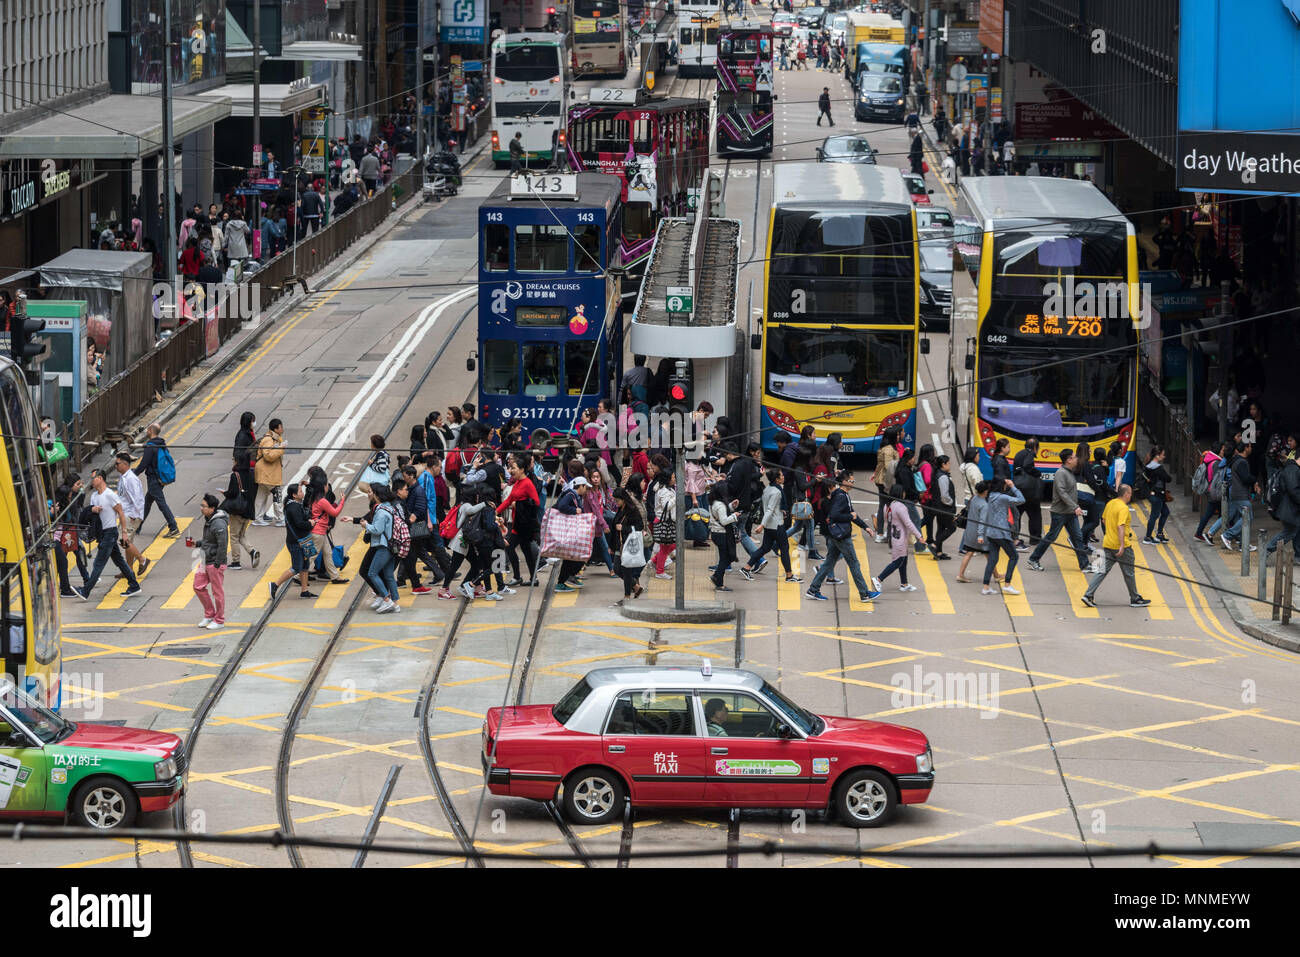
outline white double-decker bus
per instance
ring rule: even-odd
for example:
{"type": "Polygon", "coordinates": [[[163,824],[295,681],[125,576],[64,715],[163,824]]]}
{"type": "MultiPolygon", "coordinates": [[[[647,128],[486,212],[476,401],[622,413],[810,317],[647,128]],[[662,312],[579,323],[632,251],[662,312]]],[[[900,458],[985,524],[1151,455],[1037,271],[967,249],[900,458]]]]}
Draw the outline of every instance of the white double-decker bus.
{"type": "Polygon", "coordinates": [[[718,36],[721,25],[721,0],[688,0],[678,6],[678,75],[684,77],[706,77],[713,80],[715,74],[718,36]]]}
{"type": "Polygon", "coordinates": [[[510,162],[510,141],[521,131],[525,162],[529,167],[545,167],[550,165],[558,147],[562,149],[567,100],[567,42],[564,33],[505,33],[493,41],[491,49],[491,137],[492,159],[499,166],[510,162]]]}

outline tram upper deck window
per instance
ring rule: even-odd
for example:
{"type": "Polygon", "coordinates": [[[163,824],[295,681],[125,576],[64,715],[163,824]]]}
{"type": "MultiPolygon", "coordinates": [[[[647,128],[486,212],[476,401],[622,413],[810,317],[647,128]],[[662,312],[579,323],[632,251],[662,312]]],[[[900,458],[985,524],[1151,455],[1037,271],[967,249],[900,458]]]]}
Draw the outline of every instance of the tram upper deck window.
{"type": "Polygon", "coordinates": [[[655,234],[656,227],[652,208],[649,203],[629,203],[624,206],[623,227],[623,233],[626,238],[635,240],[652,238],[655,234]]]}
{"type": "Polygon", "coordinates": [[[509,245],[510,239],[509,226],[501,223],[491,223],[486,225],[484,232],[483,262],[485,271],[509,271],[509,245]]]}
{"type": "Polygon", "coordinates": [[[569,236],[566,228],[561,225],[537,225],[524,224],[515,227],[515,267],[517,272],[556,272],[563,273],[568,271],[569,236]]]}
{"type": "Polygon", "coordinates": [[[601,229],[595,225],[586,225],[575,230],[574,237],[576,242],[575,253],[574,272],[596,272],[600,270],[600,239],[601,229]]]}

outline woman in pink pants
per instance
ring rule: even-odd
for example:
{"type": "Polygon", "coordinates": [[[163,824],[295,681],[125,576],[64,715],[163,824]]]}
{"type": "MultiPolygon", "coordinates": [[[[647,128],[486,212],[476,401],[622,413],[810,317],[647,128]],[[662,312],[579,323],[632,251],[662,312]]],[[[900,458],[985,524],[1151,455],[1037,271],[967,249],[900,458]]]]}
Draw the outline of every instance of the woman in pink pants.
{"type": "Polygon", "coordinates": [[[653,507],[652,520],[654,527],[654,538],[658,545],[652,560],[657,578],[668,578],[666,563],[676,548],[676,502],[675,473],[670,470],[664,470],[661,474],[661,481],[656,491],[653,507]],[[671,540],[663,540],[671,534],[671,540]]]}
{"type": "Polygon", "coordinates": [[[220,501],[214,494],[204,494],[200,507],[205,523],[201,542],[202,564],[196,570],[193,582],[193,588],[204,610],[204,617],[198,627],[215,630],[225,625],[224,575],[226,568],[228,549],[228,514],[219,508],[220,501]]]}

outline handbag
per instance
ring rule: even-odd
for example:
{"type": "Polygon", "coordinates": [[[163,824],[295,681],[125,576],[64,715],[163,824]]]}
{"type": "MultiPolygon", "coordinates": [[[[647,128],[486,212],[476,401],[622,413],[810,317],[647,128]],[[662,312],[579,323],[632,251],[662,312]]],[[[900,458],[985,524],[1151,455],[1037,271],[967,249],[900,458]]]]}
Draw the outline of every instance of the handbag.
{"type": "Polygon", "coordinates": [[[969,514],[969,505],[967,502],[958,513],[955,519],[955,526],[963,530],[967,527],[969,514]]]}
{"type": "Polygon", "coordinates": [[[1174,501],[1174,496],[1170,491],[1166,490],[1164,493],[1164,501],[1167,503],[1174,501]]]}
{"type": "Polygon", "coordinates": [[[58,527],[57,538],[58,544],[63,550],[65,554],[71,554],[78,550],[80,546],[80,540],[78,528],[75,524],[63,524],[58,527]]]}
{"type": "Polygon", "coordinates": [[[595,516],[584,511],[571,516],[551,507],[544,516],[541,531],[541,557],[586,562],[590,557],[594,538],[595,516]]]}
{"type": "Polygon", "coordinates": [[[653,541],[659,544],[676,544],[676,523],[666,517],[666,508],[664,513],[657,517],[653,531],[653,541]]]}
{"type": "Polygon", "coordinates": [[[230,514],[234,515],[243,516],[249,511],[250,505],[238,471],[232,473],[235,477],[239,487],[239,494],[233,498],[227,497],[221,507],[230,514]]]}
{"type": "Polygon", "coordinates": [[[298,539],[298,546],[305,559],[311,559],[319,552],[311,535],[298,539]]]}
{"type": "Polygon", "coordinates": [[[413,541],[429,538],[431,533],[427,520],[419,520],[409,525],[409,537],[413,541]]]}
{"type": "Polygon", "coordinates": [[[794,521],[810,521],[813,517],[813,508],[810,502],[805,499],[796,502],[792,505],[791,516],[794,521]]]}
{"type": "Polygon", "coordinates": [[[926,490],[924,479],[919,470],[913,471],[913,480],[914,488],[917,493],[924,493],[926,490]]]}
{"type": "Polygon", "coordinates": [[[709,528],[709,515],[707,511],[698,507],[689,510],[686,515],[685,536],[686,540],[693,542],[708,542],[710,537],[709,528]]]}
{"type": "Polygon", "coordinates": [[[625,534],[620,556],[620,560],[623,567],[630,568],[642,568],[646,563],[643,532],[639,529],[632,529],[625,534]]]}

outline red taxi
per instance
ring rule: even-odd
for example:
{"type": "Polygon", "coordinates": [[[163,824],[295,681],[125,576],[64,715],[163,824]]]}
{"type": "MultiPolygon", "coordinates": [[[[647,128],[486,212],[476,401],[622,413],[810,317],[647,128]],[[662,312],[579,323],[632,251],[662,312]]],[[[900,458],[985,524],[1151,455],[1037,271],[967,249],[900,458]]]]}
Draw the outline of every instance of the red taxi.
{"type": "Polygon", "coordinates": [[[483,730],[482,760],[491,793],[546,801],[558,798],[569,820],[582,825],[606,823],[622,815],[626,799],[635,806],[833,808],[845,825],[872,828],[889,822],[900,804],[925,803],[935,780],[927,737],[916,729],[875,721],[812,715],[759,676],[740,669],[698,670],[655,667],[610,668],[591,671],[556,704],[489,709],[483,730]]]}

